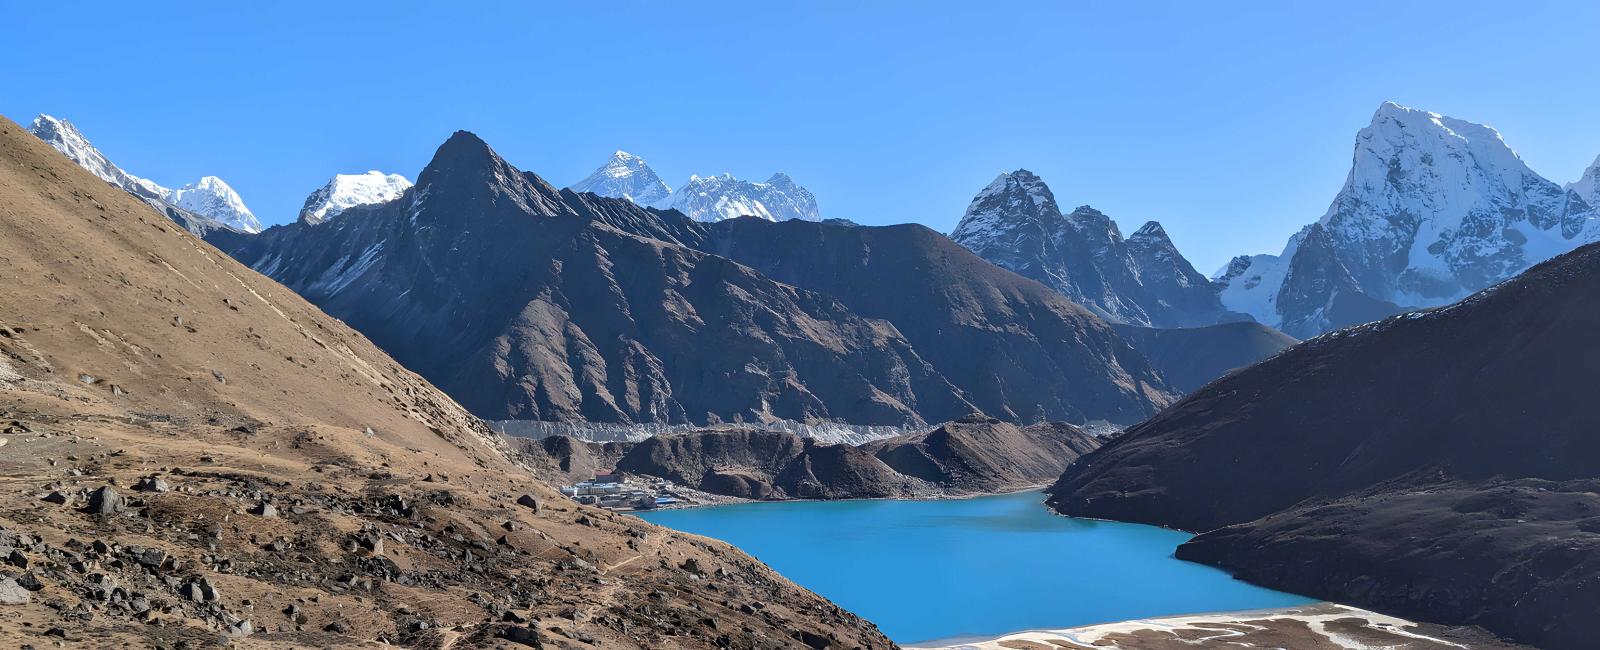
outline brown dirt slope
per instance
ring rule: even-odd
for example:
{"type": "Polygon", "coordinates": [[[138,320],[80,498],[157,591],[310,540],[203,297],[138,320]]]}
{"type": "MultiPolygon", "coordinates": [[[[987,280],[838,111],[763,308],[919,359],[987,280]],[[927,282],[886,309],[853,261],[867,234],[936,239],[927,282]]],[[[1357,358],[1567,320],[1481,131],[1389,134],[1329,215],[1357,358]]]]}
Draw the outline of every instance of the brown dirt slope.
{"type": "Polygon", "coordinates": [[[731,547],[570,504],[512,461],[490,432],[452,401],[340,322],[192,236],[132,197],[94,178],[8,120],[0,121],[0,497],[0,647],[65,643],[78,647],[195,647],[229,639],[250,647],[351,646],[384,642],[420,647],[883,647],[891,645],[872,625],[797,587],[731,547]]]}

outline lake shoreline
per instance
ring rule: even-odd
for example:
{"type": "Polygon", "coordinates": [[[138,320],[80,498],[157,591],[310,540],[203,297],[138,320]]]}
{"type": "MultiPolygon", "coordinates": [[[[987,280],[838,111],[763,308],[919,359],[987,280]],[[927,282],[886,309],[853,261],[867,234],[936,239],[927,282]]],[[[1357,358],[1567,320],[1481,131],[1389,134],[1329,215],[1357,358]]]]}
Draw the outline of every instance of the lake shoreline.
{"type": "Polygon", "coordinates": [[[1013,650],[1020,648],[1127,650],[1181,643],[1199,648],[1230,647],[1259,642],[1284,643],[1287,638],[1296,650],[1344,650],[1344,641],[1357,637],[1368,648],[1420,643],[1425,647],[1458,647],[1476,650],[1535,650],[1527,646],[1506,642],[1476,627],[1423,624],[1338,603],[1320,602],[1299,606],[1153,617],[1064,628],[1025,630],[996,635],[965,635],[901,644],[907,650],[1013,650]]]}
{"type": "MultiPolygon", "coordinates": [[[[826,503],[892,501],[919,502],[930,501],[955,501],[989,497],[1009,496],[1033,492],[1041,492],[1051,484],[1043,483],[1004,491],[964,493],[938,496],[896,496],[874,497],[854,497],[834,499],[799,498],[769,499],[749,499],[720,495],[719,502],[691,503],[679,503],[666,506],[658,506],[654,511],[703,509],[734,505],[765,503],[826,503]]],[[[651,512],[635,510],[629,513],[651,512]]]]}

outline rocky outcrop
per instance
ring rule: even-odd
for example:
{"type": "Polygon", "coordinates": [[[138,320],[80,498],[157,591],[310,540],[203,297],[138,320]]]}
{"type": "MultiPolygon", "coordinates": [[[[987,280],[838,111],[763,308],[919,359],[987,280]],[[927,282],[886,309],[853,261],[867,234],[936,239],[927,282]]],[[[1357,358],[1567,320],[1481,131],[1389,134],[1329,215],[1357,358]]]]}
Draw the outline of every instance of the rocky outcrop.
{"type": "Polygon", "coordinates": [[[1600,516],[1600,450],[1592,434],[1600,423],[1586,369],[1600,364],[1600,350],[1588,343],[1600,320],[1594,292],[1600,289],[1600,246],[1585,246],[1449,307],[1397,316],[1312,339],[1208,385],[1076,463],[1052,489],[1049,503],[1061,513],[1153,523],[1204,532],[1179,550],[1179,557],[1211,562],[1265,585],[1445,624],[1474,624],[1541,648],[1588,647],[1587,613],[1600,608],[1597,526],[1600,516]]]}
{"type": "Polygon", "coordinates": [[[1217,288],[1182,257],[1159,224],[1151,221],[1126,240],[1110,217],[1086,205],[1064,215],[1047,185],[1038,176],[1024,169],[1000,175],[975,197],[950,238],[986,260],[1048,286],[1110,321],[1156,327],[1187,327],[1250,319],[1222,308],[1217,288]]]}

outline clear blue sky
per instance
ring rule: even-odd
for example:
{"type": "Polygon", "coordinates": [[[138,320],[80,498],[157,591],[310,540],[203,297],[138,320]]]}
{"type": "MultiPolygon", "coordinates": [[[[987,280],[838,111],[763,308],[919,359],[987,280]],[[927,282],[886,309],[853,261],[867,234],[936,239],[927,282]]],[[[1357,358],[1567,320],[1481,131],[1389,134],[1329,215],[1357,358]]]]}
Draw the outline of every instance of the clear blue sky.
{"type": "Polygon", "coordinates": [[[439,143],[457,128],[476,131],[515,164],[561,185],[577,181],[619,147],[643,156],[675,187],[690,174],[729,173],[758,180],[782,169],[816,192],[824,214],[875,224],[915,221],[948,232],[974,193],[1001,171],[1024,167],[1043,175],[1063,205],[1093,204],[1116,218],[1127,233],[1148,219],[1160,220],[1199,269],[1208,274],[1236,253],[1275,252],[1289,234],[1322,214],[1347,172],[1354,135],[1383,99],[1496,126],[1537,172],[1559,182],[1573,181],[1600,151],[1600,74],[1594,65],[1600,3],[1272,2],[1253,3],[895,2],[136,3],[27,2],[7,7],[7,40],[0,48],[0,112],[20,122],[44,111],[72,120],[128,171],[173,186],[213,173],[233,184],[266,224],[292,219],[305,195],[334,173],[382,169],[414,177],[439,143]]]}

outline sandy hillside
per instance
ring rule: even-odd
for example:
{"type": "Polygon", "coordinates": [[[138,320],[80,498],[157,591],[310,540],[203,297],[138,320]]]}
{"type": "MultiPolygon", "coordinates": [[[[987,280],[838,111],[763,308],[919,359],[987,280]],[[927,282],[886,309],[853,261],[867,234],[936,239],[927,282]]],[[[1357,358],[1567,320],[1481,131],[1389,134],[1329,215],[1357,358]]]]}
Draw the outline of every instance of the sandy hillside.
{"type": "Polygon", "coordinates": [[[890,645],[872,625],[795,586],[731,547],[570,504],[514,463],[482,424],[349,328],[192,236],[143,204],[89,175],[11,122],[0,118],[0,432],[0,638],[0,646],[145,647],[197,647],[229,639],[241,645],[282,647],[398,644],[422,647],[880,647],[890,645]],[[528,494],[539,508],[518,504],[528,494]]]}

